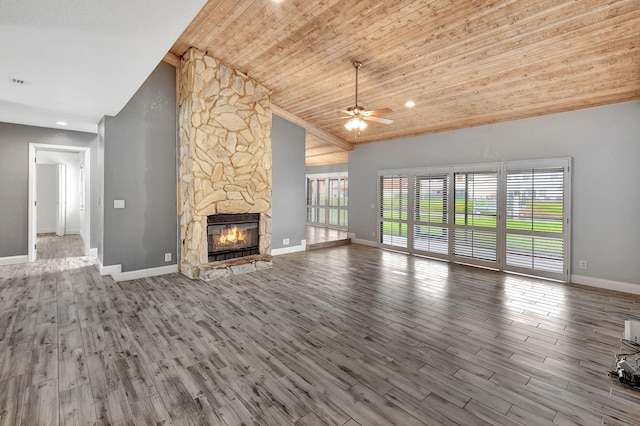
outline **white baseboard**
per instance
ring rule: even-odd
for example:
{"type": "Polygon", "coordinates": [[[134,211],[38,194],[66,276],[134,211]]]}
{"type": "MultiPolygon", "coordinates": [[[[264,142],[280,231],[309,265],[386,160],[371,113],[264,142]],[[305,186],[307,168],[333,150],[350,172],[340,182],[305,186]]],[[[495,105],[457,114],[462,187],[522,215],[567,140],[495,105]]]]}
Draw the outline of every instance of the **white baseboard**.
{"type": "Polygon", "coordinates": [[[17,256],[0,257],[0,266],[16,264],[25,263],[29,262],[28,261],[28,255],[21,255],[17,256]]]}
{"type": "Polygon", "coordinates": [[[90,248],[89,251],[89,257],[94,258],[92,259],[97,259],[98,255],[98,249],[96,248],[90,248]]]}
{"type": "Polygon", "coordinates": [[[178,273],[178,265],[176,264],[165,266],[132,271],[122,272],[114,276],[112,275],[115,281],[125,281],[144,278],[149,277],[162,275],[174,273],[178,273]]]}
{"type": "Polygon", "coordinates": [[[119,264],[115,265],[111,265],[105,266],[98,260],[98,266],[100,274],[104,276],[105,275],[114,275],[121,274],[122,272],[122,266],[119,264]]]}
{"type": "Polygon", "coordinates": [[[636,284],[616,281],[571,274],[571,282],[577,284],[611,290],[634,294],[640,294],[640,284],[636,284]]]}
{"type": "Polygon", "coordinates": [[[118,265],[100,266],[100,271],[101,275],[111,275],[116,282],[132,280],[178,272],[178,265],[176,264],[159,267],[137,270],[122,272],[122,265],[118,264],[118,265]]]}
{"type": "Polygon", "coordinates": [[[301,239],[301,244],[297,246],[286,247],[277,249],[272,249],[271,255],[274,256],[291,253],[303,251],[307,250],[306,249],[306,241],[304,238],[302,241],[301,239]]]}
{"type": "Polygon", "coordinates": [[[376,241],[365,240],[363,239],[351,238],[351,243],[354,244],[358,244],[373,247],[378,247],[378,243],[374,242],[376,241]]]}

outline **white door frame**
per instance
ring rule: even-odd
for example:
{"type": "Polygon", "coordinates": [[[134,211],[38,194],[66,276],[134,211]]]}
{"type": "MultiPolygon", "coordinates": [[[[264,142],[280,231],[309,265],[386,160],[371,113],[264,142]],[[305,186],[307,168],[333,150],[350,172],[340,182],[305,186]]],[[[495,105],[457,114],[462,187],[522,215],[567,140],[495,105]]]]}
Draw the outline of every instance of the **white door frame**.
{"type": "Polygon", "coordinates": [[[36,205],[37,184],[36,177],[36,152],[41,149],[60,151],[67,151],[82,152],[84,155],[84,170],[85,176],[83,189],[85,194],[84,215],[83,223],[81,223],[81,229],[83,229],[84,255],[88,256],[90,252],[90,238],[91,224],[90,219],[91,215],[90,210],[91,203],[90,202],[90,148],[74,146],[45,144],[39,143],[29,143],[28,189],[28,261],[31,262],[35,261],[37,256],[36,244],[37,238],[37,218],[35,213],[36,205]]]}

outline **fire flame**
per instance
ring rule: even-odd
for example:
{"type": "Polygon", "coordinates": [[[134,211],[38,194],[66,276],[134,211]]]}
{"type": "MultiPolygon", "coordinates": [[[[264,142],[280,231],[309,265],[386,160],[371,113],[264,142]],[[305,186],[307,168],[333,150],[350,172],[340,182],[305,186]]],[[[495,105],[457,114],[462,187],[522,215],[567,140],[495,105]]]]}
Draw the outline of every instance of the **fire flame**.
{"type": "Polygon", "coordinates": [[[234,244],[240,241],[245,241],[245,232],[238,230],[237,225],[228,230],[226,234],[221,234],[218,240],[218,244],[234,244]]]}

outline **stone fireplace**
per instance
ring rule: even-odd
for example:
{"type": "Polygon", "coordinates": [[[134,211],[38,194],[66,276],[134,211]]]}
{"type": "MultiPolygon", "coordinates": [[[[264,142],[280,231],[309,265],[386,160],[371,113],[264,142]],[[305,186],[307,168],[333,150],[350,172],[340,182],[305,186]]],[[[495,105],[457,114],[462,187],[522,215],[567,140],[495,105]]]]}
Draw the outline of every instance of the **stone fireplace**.
{"type": "Polygon", "coordinates": [[[179,204],[181,251],[180,271],[191,278],[208,277],[207,270],[226,271],[212,275],[218,276],[234,272],[229,267],[247,263],[258,263],[256,270],[271,260],[271,115],[270,91],[254,80],[192,47],[182,58],[180,73],[179,114],[179,204]],[[232,224],[226,222],[210,228],[212,218],[228,219],[229,215],[240,215],[240,221],[235,223],[235,236],[232,224]],[[249,244],[247,232],[255,242],[250,248],[240,247],[249,244]],[[217,239],[212,250],[210,244],[214,233],[217,239]],[[231,232],[222,238],[219,231],[231,232]],[[243,220],[251,216],[252,225],[243,220]],[[244,235],[240,239],[240,230],[244,235]]]}

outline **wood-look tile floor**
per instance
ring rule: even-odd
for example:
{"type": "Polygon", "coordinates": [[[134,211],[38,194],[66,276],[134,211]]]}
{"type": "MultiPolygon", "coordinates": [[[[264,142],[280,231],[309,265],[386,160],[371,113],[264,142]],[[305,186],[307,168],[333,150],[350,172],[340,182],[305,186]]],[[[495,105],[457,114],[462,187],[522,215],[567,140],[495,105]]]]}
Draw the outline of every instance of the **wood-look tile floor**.
{"type": "Polygon", "coordinates": [[[44,260],[35,263],[0,267],[0,425],[121,425],[251,425],[495,425],[640,424],[640,393],[605,377],[618,348],[625,318],[640,318],[640,298],[619,293],[587,289],[434,261],[355,245],[277,256],[271,269],[205,283],[176,274],[119,283],[100,276],[87,258],[44,260]]]}

